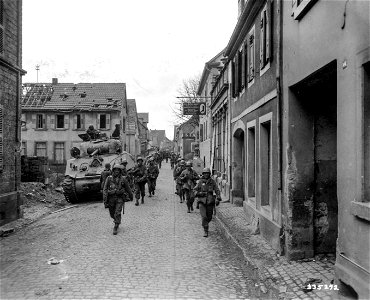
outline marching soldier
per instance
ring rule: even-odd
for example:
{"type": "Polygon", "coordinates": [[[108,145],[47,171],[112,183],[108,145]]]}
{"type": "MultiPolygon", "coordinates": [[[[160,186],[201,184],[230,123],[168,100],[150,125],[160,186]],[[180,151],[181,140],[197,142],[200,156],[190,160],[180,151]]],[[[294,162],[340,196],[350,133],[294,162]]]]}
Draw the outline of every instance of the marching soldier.
{"type": "Polygon", "coordinates": [[[151,197],[155,194],[156,182],[159,172],[158,166],[155,164],[154,159],[150,159],[149,162],[147,169],[148,179],[148,183],[149,197],[151,197]]]}
{"type": "Polygon", "coordinates": [[[145,189],[145,185],[147,181],[147,169],[143,163],[143,158],[138,156],[137,160],[137,164],[132,171],[130,171],[134,179],[135,191],[135,196],[136,200],[135,205],[138,206],[140,197],[141,195],[141,201],[142,205],[144,203],[145,189]]]}
{"type": "Polygon", "coordinates": [[[182,189],[183,191],[184,197],[186,201],[188,211],[187,212],[189,213],[195,209],[193,209],[194,197],[193,188],[195,187],[196,183],[196,182],[199,178],[198,174],[192,169],[192,163],[189,161],[185,163],[186,169],[181,173],[179,177],[180,179],[183,183],[182,189]]]}
{"type": "Polygon", "coordinates": [[[123,166],[119,165],[114,165],[112,171],[112,175],[109,175],[106,180],[104,185],[103,194],[104,204],[105,208],[109,208],[109,212],[111,217],[114,221],[115,225],[114,224],[113,234],[116,235],[118,231],[118,228],[121,222],[121,211],[124,215],[124,202],[131,201],[133,200],[133,195],[131,190],[126,179],[122,176],[121,171],[123,170],[123,166]]]}
{"type": "Polygon", "coordinates": [[[182,185],[183,185],[182,181],[179,177],[181,173],[185,170],[185,161],[183,160],[181,160],[178,167],[175,170],[174,174],[174,178],[176,182],[176,193],[179,195],[180,199],[180,203],[182,203],[184,199],[184,193],[183,195],[182,185]]]}
{"type": "Polygon", "coordinates": [[[197,199],[197,208],[199,208],[202,219],[202,225],[204,229],[204,237],[208,237],[209,223],[212,219],[213,211],[215,210],[215,206],[218,206],[221,199],[220,192],[218,187],[215,181],[210,177],[211,173],[209,168],[204,168],[202,174],[203,175],[196,185],[194,189],[194,194],[197,199]]]}

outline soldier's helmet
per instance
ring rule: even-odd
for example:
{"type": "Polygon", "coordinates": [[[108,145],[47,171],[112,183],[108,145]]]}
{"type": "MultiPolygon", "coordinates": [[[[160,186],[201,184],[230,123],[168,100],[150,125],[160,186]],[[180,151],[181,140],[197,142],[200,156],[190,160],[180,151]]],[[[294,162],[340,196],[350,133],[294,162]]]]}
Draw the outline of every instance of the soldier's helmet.
{"type": "Polygon", "coordinates": [[[178,158],[177,161],[177,162],[181,162],[182,160],[182,158],[178,158]]]}
{"type": "Polygon", "coordinates": [[[105,166],[106,169],[110,169],[111,168],[111,164],[110,163],[106,163],[105,166]]]}
{"type": "Polygon", "coordinates": [[[117,164],[113,166],[112,170],[119,169],[120,171],[124,170],[124,167],[121,165],[117,164]]]}
{"type": "Polygon", "coordinates": [[[209,173],[211,173],[210,168],[207,167],[203,169],[202,174],[207,173],[211,174],[209,173]]]}
{"type": "Polygon", "coordinates": [[[187,161],[185,165],[187,167],[192,167],[192,162],[188,161],[187,161]]]}
{"type": "Polygon", "coordinates": [[[126,159],[123,159],[121,163],[123,165],[127,165],[127,163],[128,163],[126,159]]]}
{"type": "Polygon", "coordinates": [[[141,156],[137,157],[136,162],[137,160],[137,162],[141,160],[142,162],[143,160],[143,159],[141,156]]]}
{"type": "Polygon", "coordinates": [[[185,161],[183,159],[180,161],[180,165],[185,165],[185,161]]]}

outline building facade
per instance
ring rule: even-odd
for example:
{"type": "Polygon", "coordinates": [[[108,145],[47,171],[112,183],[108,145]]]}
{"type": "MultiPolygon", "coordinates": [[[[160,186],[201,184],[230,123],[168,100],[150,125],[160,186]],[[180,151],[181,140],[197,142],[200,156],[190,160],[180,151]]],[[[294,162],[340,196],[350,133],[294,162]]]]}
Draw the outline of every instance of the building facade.
{"type": "MultiPolygon", "coordinates": [[[[274,0],[257,1],[253,0],[244,2],[240,0],[238,4],[240,12],[239,18],[224,54],[228,59],[231,81],[231,99],[230,103],[231,125],[230,131],[231,141],[231,201],[237,204],[242,203],[248,219],[257,226],[262,236],[269,241],[275,250],[281,253],[283,247],[280,237],[282,233],[281,180],[280,176],[279,111],[279,95],[278,91],[279,63],[280,36],[279,23],[280,14],[278,1],[274,0]]],[[[222,126],[222,121],[225,117],[221,106],[215,117],[217,126],[222,126]]]]}
{"type": "Polygon", "coordinates": [[[124,148],[129,149],[126,130],[129,126],[128,110],[126,96],[126,87],[124,83],[58,83],[57,79],[53,79],[53,83],[42,83],[38,84],[30,83],[23,84],[22,111],[22,121],[25,125],[22,129],[22,154],[28,156],[39,156],[48,157],[51,168],[58,172],[63,172],[66,161],[71,158],[70,153],[71,148],[80,144],[83,140],[77,135],[84,134],[90,125],[109,138],[113,135],[120,139],[124,148]]]}
{"type": "Polygon", "coordinates": [[[213,162],[214,146],[212,143],[213,134],[212,125],[211,100],[211,91],[213,86],[215,82],[215,78],[219,75],[220,69],[221,71],[223,65],[221,61],[223,57],[223,53],[221,52],[214,56],[210,61],[206,62],[204,67],[197,91],[197,95],[200,97],[199,100],[206,103],[206,115],[199,115],[199,156],[201,160],[203,160],[204,165],[208,167],[213,168],[213,162]]]}
{"type": "Polygon", "coordinates": [[[21,90],[21,76],[26,73],[22,68],[22,0],[17,1],[0,0],[0,226],[21,217],[21,212],[20,207],[21,203],[21,199],[18,192],[20,183],[21,173],[20,147],[21,145],[21,122],[20,118],[21,112],[20,108],[21,90]]]}
{"type": "Polygon", "coordinates": [[[194,152],[192,148],[192,143],[197,142],[197,134],[199,131],[199,120],[198,116],[192,116],[189,120],[176,127],[174,138],[175,149],[178,149],[174,152],[179,154],[181,158],[187,160],[191,160],[194,156],[194,152]]]}
{"type": "Polygon", "coordinates": [[[369,193],[370,188],[369,107],[370,42],[369,29],[370,3],[366,1],[314,1],[283,2],[283,110],[283,153],[284,219],[286,250],[290,259],[297,259],[323,253],[336,253],[336,275],[342,289],[347,287],[361,299],[369,299],[370,266],[369,247],[370,202],[369,193]]]}

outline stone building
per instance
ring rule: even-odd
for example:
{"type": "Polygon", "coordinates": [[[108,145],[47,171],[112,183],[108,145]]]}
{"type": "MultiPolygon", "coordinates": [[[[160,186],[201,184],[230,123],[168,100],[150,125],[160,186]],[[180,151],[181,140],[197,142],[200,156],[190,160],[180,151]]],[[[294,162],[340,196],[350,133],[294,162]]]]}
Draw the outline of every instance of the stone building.
{"type": "Polygon", "coordinates": [[[286,249],[289,258],[294,259],[325,253],[336,253],[336,274],[342,290],[347,288],[360,299],[369,299],[370,265],[369,249],[370,223],[370,145],[369,123],[370,117],[370,38],[369,31],[370,1],[302,1],[296,0],[291,3],[283,2],[282,18],[283,46],[283,131],[283,202],[286,249]]]}
{"type": "Polygon", "coordinates": [[[0,226],[16,219],[21,216],[20,206],[19,187],[21,175],[20,168],[21,164],[20,157],[21,133],[20,107],[21,91],[21,76],[26,73],[22,68],[22,0],[17,1],[0,0],[0,226]]]}
{"type": "Polygon", "coordinates": [[[194,155],[194,153],[191,146],[194,142],[198,141],[197,136],[199,133],[199,120],[198,116],[192,116],[189,120],[185,122],[180,125],[175,127],[174,142],[174,147],[175,153],[178,153],[181,157],[185,159],[185,160],[192,159],[194,155]]]}
{"type": "MultiPolygon", "coordinates": [[[[275,250],[281,253],[283,246],[280,237],[282,233],[282,217],[281,194],[282,188],[281,177],[279,133],[279,83],[277,79],[279,75],[279,52],[280,46],[279,15],[279,1],[273,0],[255,1],[257,0],[245,1],[239,0],[239,17],[237,23],[224,53],[230,70],[231,88],[230,94],[232,99],[230,102],[231,118],[230,134],[231,138],[231,174],[232,179],[231,192],[231,201],[235,203],[242,203],[248,219],[259,228],[261,235],[268,240],[275,250]]],[[[219,120],[226,117],[221,106],[215,116],[216,124],[220,125],[219,120]]],[[[217,93],[223,93],[222,89],[217,93]]]]}
{"type": "Polygon", "coordinates": [[[134,99],[128,99],[127,101],[127,105],[126,120],[125,122],[127,125],[125,129],[126,140],[125,141],[124,150],[130,153],[135,156],[139,155],[141,152],[141,146],[139,134],[139,123],[137,113],[136,100],[134,99]]]}
{"type": "Polygon", "coordinates": [[[22,127],[22,154],[28,156],[43,156],[48,158],[52,170],[63,172],[66,160],[70,159],[70,149],[82,141],[78,135],[86,132],[90,125],[108,137],[112,136],[115,130],[119,130],[119,137],[125,150],[133,154],[137,153],[130,151],[131,118],[130,113],[136,114],[133,118],[137,119],[136,112],[129,111],[129,106],[126,99],[126,85],[122,83],[59,83],[55,77],[52,83],[27,83],[23,85],[22,110],[22,120],[26,125],[22,127]]]}

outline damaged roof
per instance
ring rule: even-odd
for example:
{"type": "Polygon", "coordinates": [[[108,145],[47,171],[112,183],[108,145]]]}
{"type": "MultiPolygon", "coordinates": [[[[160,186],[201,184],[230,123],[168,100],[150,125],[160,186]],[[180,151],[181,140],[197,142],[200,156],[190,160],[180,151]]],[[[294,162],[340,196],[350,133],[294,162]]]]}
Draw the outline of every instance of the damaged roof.
{"type": "Polygon", "coordinates": [[[121,106],[125,106],[126,94],[126,87],[125,83],[80,83],[76,84],[72,83],[59,83],[55,84],[47,83],[26,83],[22,85],[23,91],[21,103],[23,109],[54,110],[67,110],[72,111],[76,110],[80,111],[83,110],[87,111],[98,110],[121,110],[121,106]]]}

